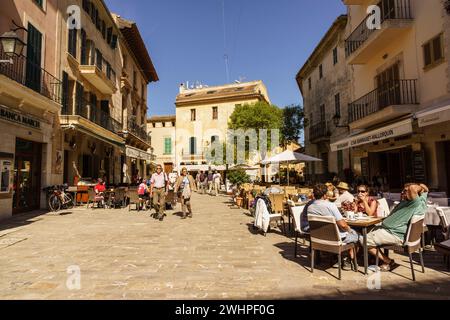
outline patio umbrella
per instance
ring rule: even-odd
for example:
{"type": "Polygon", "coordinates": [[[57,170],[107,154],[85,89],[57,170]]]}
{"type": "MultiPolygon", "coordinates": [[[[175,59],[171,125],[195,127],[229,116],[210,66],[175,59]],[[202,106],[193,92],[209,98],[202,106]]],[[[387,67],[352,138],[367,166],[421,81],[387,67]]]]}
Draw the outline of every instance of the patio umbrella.
{"type": "Polygon", "coordinates": [[[309,162],[319,162],[323,160],[316,158],[303,154],[294,152],[290,150],[288,150],[284,152],[267,159],[261,162],[261,163],[265,165],[278,163],[279,164],[286,163],[288,166],[288,174],[287,172],[288,186],[290,182],[289,179],[289,168],[290,164],[295,164],[309,162]]]}

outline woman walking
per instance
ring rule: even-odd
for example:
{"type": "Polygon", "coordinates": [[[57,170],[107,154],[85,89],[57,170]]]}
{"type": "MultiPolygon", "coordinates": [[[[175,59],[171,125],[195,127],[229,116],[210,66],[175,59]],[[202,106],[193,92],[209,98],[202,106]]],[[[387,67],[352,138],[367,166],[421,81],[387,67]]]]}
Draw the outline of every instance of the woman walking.
{"type": "Polygon", "coordinates": [[[192,192],[197,191],[197,190],[194,178],[189,174],[186,168],[183,168],[180,176],[177,181],[175,185],[175,194],[177,194],[181,203],[183,215],[182,219],[186,219],[186,211],[189,211],[189,217],[191,218],[193,217],[191,205],[191,200],[192,192]]]}

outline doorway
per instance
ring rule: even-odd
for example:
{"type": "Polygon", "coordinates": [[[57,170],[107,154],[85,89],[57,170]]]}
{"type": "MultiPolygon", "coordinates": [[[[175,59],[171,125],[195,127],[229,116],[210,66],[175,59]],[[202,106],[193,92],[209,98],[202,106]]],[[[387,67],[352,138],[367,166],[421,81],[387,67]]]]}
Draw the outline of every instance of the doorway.
{"type": "Polygon", "coordinates": [[[13,214],[16,214],[36,210],[40,208],[41,182],[41,166],[42,148],[41,144],[20,139],[16,139],[16,147],[14,173],[14,179],[13,210],[13,214]]]}
{"type": "Polygon", "coordinates": [[[172,163],[164,163],[164,172],[168,174],[168,173],[172,173],[174,167],[172,163]]]}

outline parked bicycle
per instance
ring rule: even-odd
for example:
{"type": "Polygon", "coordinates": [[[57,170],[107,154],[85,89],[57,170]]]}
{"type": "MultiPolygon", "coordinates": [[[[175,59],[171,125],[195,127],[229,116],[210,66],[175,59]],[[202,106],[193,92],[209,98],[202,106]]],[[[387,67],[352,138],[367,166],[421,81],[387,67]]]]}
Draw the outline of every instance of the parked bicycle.
{"type": "Polygon", "coordinates": [[[52,212],[56,212],[62,209],[72,209],[74,206],[74,200],[71,194],[66,192],[68,188],[67,184],[63,185],[57,185],[48,187],[43,190],[47,192],[48,200],[48,204],[49,208],[52,212]]]}

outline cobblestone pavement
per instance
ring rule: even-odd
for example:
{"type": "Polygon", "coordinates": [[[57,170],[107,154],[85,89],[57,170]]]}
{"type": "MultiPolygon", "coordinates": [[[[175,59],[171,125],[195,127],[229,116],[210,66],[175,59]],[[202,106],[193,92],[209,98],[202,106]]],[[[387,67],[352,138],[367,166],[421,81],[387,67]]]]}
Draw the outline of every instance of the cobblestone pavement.
{"type": "Polygon", "coordinates": [[[18,216],[0,224],[0,299],[299,299],[367,299],[399,298],[416,299],[450,299],[450,275],[444,267],[442,258],[432,251],[425,253],[426,273],[417,272],[417,283],[412,282],[407,256],[396,255],[395,259],[401,266],[392,273],[381,275],[381,290],[368,290],[368,281],[377,284],[372,278],[350,271],[343,272],[343,280],[339,281],[334,277],[338,271],[330,267],[330,259],[323,259],[314,275],[309,272],[308,248],[300,248],[301,257],[294,259],[294,240],[284,236],[276,229],[265,237],[252,231],[251,225],[252,219],[244,210],[229,208],[227,197],[214,197],[195,195],[193,199],[194,219],[181,220],[177,211],[168,211],[168,217],[163,223],[150,218],[150,213],[123,210],[89,210],[78,208],[58,215],[37,213],[18,216]],[[70,266],[78,266],[81,276],[79,290],[69,290],[66,283],[74,278],[66,272],[70,266]]]}

